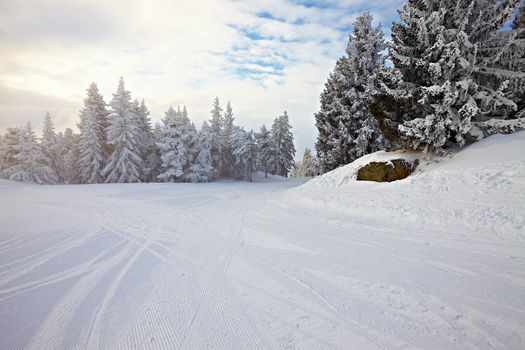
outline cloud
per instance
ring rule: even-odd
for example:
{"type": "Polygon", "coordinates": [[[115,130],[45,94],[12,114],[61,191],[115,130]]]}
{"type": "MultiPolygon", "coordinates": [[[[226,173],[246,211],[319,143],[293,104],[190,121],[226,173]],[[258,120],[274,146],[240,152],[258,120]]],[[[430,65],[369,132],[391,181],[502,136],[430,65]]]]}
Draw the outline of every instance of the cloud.
{"type": "Polygon", "coordinates": [[[35,119],[49,110],[59,118],[58,127],[75,126],[87,86],[94,80],[108,101],[116,87],[119,76],[123,76],[134,97],[146,99],[154,120],[159,120],[170,105],[187,105],[190,115],[197,125],[208,118],[212,99],[218,95],[223,103],[230,99],[239,125],[257,129],[263,123],[270,124],[276,116],[288,109],[295,133],[297,149],[301,154],[305,146],[312,147],[316,133],[313,116],[318,106],[318,98],[328,74],[337,59],[344,51],[351,24],[362,11],[370,10],[386,29],[397,16],[395,11],[405,1],[351,0],[329,1],[255,0],[232,1],[228,0],[120,1],[84,0],[75,2],[63,0],[3,0],[0,4],[2,19],[0,23],[0,95],[0,127],[18,124],[23,118],[41,123],[35,119]],[[16,105],[8,101],[15,90],[18,97],[16,105]]]}

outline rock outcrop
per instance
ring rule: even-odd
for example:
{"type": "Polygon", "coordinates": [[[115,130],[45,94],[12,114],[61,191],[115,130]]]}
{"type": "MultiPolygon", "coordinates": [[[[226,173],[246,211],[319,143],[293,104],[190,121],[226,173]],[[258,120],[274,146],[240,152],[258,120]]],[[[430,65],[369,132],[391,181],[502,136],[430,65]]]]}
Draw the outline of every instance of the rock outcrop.
{"type": "Polygon", "coordinates": [[[372,162],[364,166],[358,170],[357,180],[364,181],[386,182],[390,182],[403,179],[409,176],[414,171],[417,166],[418,162],[417,160],[412,163],[403,159],[397,159],[387,162],[372,162]]]}

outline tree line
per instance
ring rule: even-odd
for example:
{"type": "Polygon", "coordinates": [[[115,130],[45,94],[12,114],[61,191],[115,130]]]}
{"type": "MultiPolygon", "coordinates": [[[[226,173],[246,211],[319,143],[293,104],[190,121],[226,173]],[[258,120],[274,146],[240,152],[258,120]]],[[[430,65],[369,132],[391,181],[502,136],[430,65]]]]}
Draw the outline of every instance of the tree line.
{"type": "Polygon", "coordinates": [[[525,127],[525,6],[518,0],[409,0],[399,12],[400,21],[392,25],[392,41],[386,44],[381,28],[372,26],[372,16],[368,13],[359,16],[354,23],[345,53],[336,63],[320,96],[320,110],[315,114],[316,126],[319,132],[316,144],[318,159],[323,172],[351,162],[362,155],[385,149],[400,148],[417,149],[432,153],[460,147],[495,133],[509,133],[525,127]],[[504,28],[516,11],[512,25],[508,30],[504,28]],[[390,66],[384,64],[387,59],[391,62],[390,66]],[[388,55],[382,53],[388,48],[388,55]]]}
{"type": "Polygon", "coordinates": [[[189,118],[186,107],[178,108],[169,107],[161,121],[152,127],[149,111],[144,101],[133,100],[131,94],[125,87],[124,80],[120,78],[118,88],[107,105],[95,82],[89,86],[79,114],[78,134],[70,128],[56,134],[51,114],[45,113],[41,139],[37,138],[30,122],[23,128],[16,127],[8,128],[4,135],[0,137],[0,177],[11,180],[47,184],[65,183],[70,184],[119,183],[164,181],[169,182],[211,182],[224,176],[251,181],[255,171],[263,171],[265,175],[272,174],[286,176],[292,168],[295,151],[289,117],[286,111],[275,119],[270,130],[263,124],[258,132],[248,131],[234,123],[235,119],[229,101],[224,114],[218,97],[214,100],[209,121],[204,121],[199,130],[189,118]]]}

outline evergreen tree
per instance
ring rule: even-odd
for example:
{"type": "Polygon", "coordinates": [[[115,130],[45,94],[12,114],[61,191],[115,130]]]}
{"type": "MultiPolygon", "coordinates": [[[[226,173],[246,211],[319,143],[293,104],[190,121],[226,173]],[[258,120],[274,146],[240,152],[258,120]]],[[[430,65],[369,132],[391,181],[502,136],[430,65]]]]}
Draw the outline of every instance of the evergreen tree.
{"type": "Polygon", "coordinates": [[[498,129],[497,124],[502,121],[493,112],[496,107],[501,105],[512,106],[512,102],[505,98],[500,91],[494,91],[487,87],[479,87],[472,74],[486,59],[478,60],[477,52],[482,42],[493,36],[508,18],[516,5],[518,0],[499,1],[477,0],[429,0],[425,1],[410,0],[400,12],[401,22],[392,26],[392,43],[389,47],[390,57],[396,69],[383,70],[378,81],[378,89],[374,93],[375,97],[370,109],[380,125],[384,135],[394,142],[405,146],[427,150],[452,146],[461,146],[470,138],[479,138],[486,134],[489,128],[498,129]]]}
{"type": "Polygon", "coordinates": [[[63,178],[67,184],[77,184],[82,182],[81,167],[79,166],[80,162],[80,135],[74,133],[72,129],[66,127],[64,134],[59,138],[59,142],[64,165],[64,169],[63,178]]]}
{"type": "MultiPolygon", "coordinates": [[[[141,156],[144,166],[142,180],[146,182],[154,180],[158,175],[157,171],[160,164],[160,159],[158,158],[158,154],[156,144],[151,125],[150,113],[143,99],[139,104],[138,100],[133,101],[133,106],[136,117],[136,123],[139,129],[140,149],[141,156]]],[[[185,106],[183,113],[187,114],[185,106]]]]}
{"type": "Polygon", "coordinates": [[[224,115],[222,133],[221,131],[222,139],[221,162],[221,176],[233,176],[235,171],[235,160],[232,152],[232,148],[230,144],[231,136],[233,131],[234,123],[233,125],[234,120],[233,111],[230,102],[228,102],[226,108],[224,115]]]}
{"type": "Polygon", "coordinates": [[[277,174],[286,177],[294,163],[295,148],[293,142],[293,135],[291,131],[292,127],[289,123],[289,118],[286,110],[283,115],[276,118],[272,126],[271,134],[274,146],[275,146],[275,155],[273,166],[277,174]]]}
{"type": "Polygon", "coordinates": [[[5,178],[9,178],[9,174],[7,173],[7,169],[11,168],[19,163],[16,156],[20,151],[22,136],[22,129],[17,127],[13,128],[7,128],[6,132],[0,144],[0,177],[5,178]]]}
{"type": "Polygon", "coordinates": [[[161,140],[157,144],[160,150],[162,163],[161,168],[161,172],[158,178],[166,182],[178,182],[190,180],[191,176],[188,176],[190,168],[193,163],[194,159],[193,151],[196,131],[194,126],[187,117],[187,113],[176,112],[171,106],[165,114],[164,123],[161,140]]]}
{"type": "Polygon", "coordinates": [[[14,157],[16,163],[5,170],[10,180],[28,182],[33,182],[39,184],[56,184],[58,181],[56,174],[49,165],[50,161],[46,156],[37,140],[30,123],[27,123],[26,127],[22,130],[18,141],[19,147],[18,152],[14,157]]]}
{"type": "Polygon", "coordinates": [[[80,112],[80,122],[79,126],[80,132],[78,147],[80,157],[78,161],[79,172],[81,177],[80,181],[87,184],[100,183],[104,182],[105,178],[103,171],[106,163],[110,148],[107,142],[106,129],[108,125],[108,112],[106,109],[106,105],[101,94],[100,94],[96,83],[91,83],[87,90],[87,96],[83,102],[84,105],[80,112]]]}
{"type": "Polygon", "coordinates": [[[275,148],[272,137],[271,132],[267,129],[264,123],[261,127],[259,132],[255,134],[255,140],[257,148],[258,162],[258,168],[265,173],[265,178],[267,178],[268,172],[273,172],[272,166],[275,162],[275,148]]]}
{"type": "Polygon", "coordinates": [[[211,111],[211,117],[209,122],[211,131],[213,136],[212,145],[212,164],[215,172],[214,177],[217,178],[221,175],[222,171],[222,154],[224,146],[224,141],[221,135],[223,130],[224,120],[222,114],[222,109],[220,106],[219,98],[217,96],[213,103],[213,107],[211,111]]]}
{"type": "Polygon", "coordinates": [[[43,153],[48,160],[48,165],[52,170],[54,172],[58,182],[62,182],[64,180],[59,177],[60,172],[62,174],[63,165],[57,141],[57,137],[50,113],[46,112],[44,119],[42,132],[43,134],[40,145],[43,153]]]}
{"type": "Polygon", "coordinates": [[[253,134],[253,132],[246,132],[241,128],[237,127],[233,130],[231,138],[232,151],[236,161],[238,175],[246,180],[251,182],[252,180],[253,171],[256,170],[257,156],[257,150],[253,134]]]}
{"type": "Polygon", "coordinates": [[[383,149],[387,146],[376,121],[369,113],[367,108],[369,101],[369,90],[372,85],[377,71],[384,65],[384,58],[381,52],[385,47],[382,29],[372,27],[372,16],[366,12],[358,17],[353,25],[353,31],[350,36],[345,55],[337,61],[334,71],[330,76],[320,99],[321,105],[320,111],[315,115],[316,123],[319,133],[316,148],[325,170],[331,170],[338,166],[346,164],[363,155],[383,149]]]}
{"type": "Polygon", "coordinates": [[[311,151],[309,148],[305,148],[302,161],[300,163],[297,174],[298,177],[313,177],[315,174],[315,161],[313,157],[312,156],[311,151]]]}
{"type": "Polygon", "coordinates": [[[133,109],[130,92],[125,89],[123,78],[121,76],[117,91],[113,94],[113,98],[110,103],[111,109],[111,113],[109,117],[109,125],[107,131],[108,143],[113,146],[113,150],[103,171],[106,176],[106,183],[116,182],[120,183],[125,182],[139,182],[142,177],[141,169],[143,168],[143,162],[141,157],[139,144],[140,140],[140,132],[133,109]]]}
{"type": "Polygon", "coordinates": [[[208,123],[205,120],[202,125],[201,129],[198,133],[194,152],[194,160],[190,167],[189,174],[185,177],[191,182],[209,182],[212,178],[213,173],[211,151],[213,137],[208,123]]]}

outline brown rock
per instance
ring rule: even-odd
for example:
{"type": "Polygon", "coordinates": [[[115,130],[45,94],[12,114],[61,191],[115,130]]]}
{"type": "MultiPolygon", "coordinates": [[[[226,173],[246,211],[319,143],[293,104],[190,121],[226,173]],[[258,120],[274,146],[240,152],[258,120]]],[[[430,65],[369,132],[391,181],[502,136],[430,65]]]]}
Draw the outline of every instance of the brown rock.
{"type": "Polygon", "coordinates": [[[372,162],[364,166],[358,170],[357,180],[364,181],[386,182],[390,182],[406,178],[408,176],[414,171],[418,164],[418,160],[412,163],[403,159],[396,159],[389,162],[372,162]]]}

